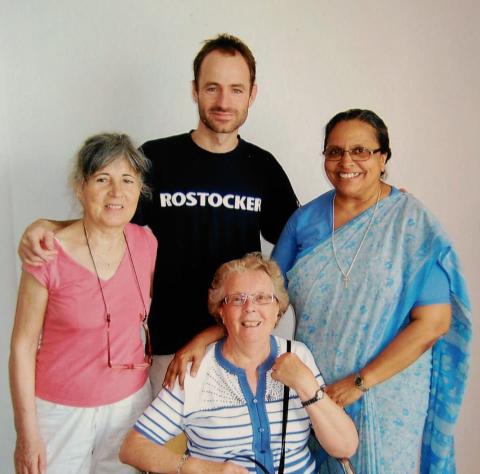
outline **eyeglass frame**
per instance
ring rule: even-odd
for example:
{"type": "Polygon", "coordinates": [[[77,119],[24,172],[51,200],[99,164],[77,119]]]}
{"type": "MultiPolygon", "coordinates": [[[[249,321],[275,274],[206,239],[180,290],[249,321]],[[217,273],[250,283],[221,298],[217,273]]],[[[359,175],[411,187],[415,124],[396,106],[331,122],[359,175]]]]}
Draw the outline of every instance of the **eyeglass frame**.
{"type": "Polygon", "coordinates": [[[230,305],[240,307],[245,305],[249,299],[253,303],[259,305],[265,305],[270,304],[278,300],[277,296],[273,293],[266,293],[262,292],[254,293],[248,293],[241,292],[237,293],[233,293],[224,297],[221,301],[221,305],[230,305]],[[267,302],[261,303],[255,300],[259,295],[269,296],[271,300],[267,302]],[[228,300],[234,296],[241,296],[242,300],[241,304],[235,304],[228,300]]]}
{"type": "Polygon", "coordinates": [[[144,331],[145,336],[144,353],[144,362],[139,364],[131,363],[116,364],[112,363],[111,359],[110,338],[110,333],[111,317],[109,313],[106,314],[107,330],[107,364],[109,368],[116,369],[147,369],[152,365],[153,361],[153,356],[151,342],[150,333],[147,322],[148,317],[146,313],[142,315],[141,312],[139,315],[142,320],[141,324],[144,331]]]}
{"type": "Polygon", "coordinates": [[[361,146],[356,146],[352,148],[347,149],[340,147],[331,147],[331,148],[340,150],[342,151],[341,155],[337,158],[328,158],[327,155],[328,151],[328,147],[323,150],[322,153],[324,156],[326,161],[338,162],[342,160],[347,152],[352,161],[366,161],[370,159],[375,153],[381,152],[382,148],[380,147],[373,150],[369,148],[361,146]],[[360,148],[364,151],[369,151],[369,156],[365,158],[360,158],[357,156],[352,155],[352,153],[355,149],[359,149],[360,148]]]}

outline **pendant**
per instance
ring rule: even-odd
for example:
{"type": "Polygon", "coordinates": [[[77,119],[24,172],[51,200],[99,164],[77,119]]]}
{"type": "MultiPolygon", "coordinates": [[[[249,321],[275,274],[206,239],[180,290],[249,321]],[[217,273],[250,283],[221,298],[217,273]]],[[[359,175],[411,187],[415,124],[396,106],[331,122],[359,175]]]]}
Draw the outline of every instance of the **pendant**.
{"type": "Polygon", "coordinates": [[[344,285],[345,288],[348,288],[348,283],[349,279],[348,275],[344,275],[343,277],[344,285]]]}

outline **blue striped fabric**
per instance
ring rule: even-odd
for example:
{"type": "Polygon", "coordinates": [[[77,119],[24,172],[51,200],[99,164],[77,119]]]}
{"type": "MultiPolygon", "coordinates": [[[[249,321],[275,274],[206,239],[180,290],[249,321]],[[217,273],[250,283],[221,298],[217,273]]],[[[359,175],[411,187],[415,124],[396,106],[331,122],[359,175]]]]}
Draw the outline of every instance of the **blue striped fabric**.
{"type": "MultiPolygon", "coordinates": [[[[135,429],[156,444],[163,444],[184,430],[188,440],[188,448],[191,455],[205,460],[221,462],[230,461],[243,466],[253,473],[271,473],[277,470],[281,449],[283,385],[271,378],[271,368],[276,357],[287,350],[285,339],[271,336],[271,355],[259,368],[259,378],[256,395],[252,393],[243,370],[231,364],[222,355],[223,340],[210,346],[195,379],[187,375],[185,382],[185,391],[181,390],[177,384],[172,391],[163,389],[136,423],[135,429]]],[[[306,474],[315,472],[315,462],[306,444],[310,433],[310,420],[296,393],[291,389],[290,396],[286,443],[285,474],[306,474]]],[[[321,385],[324,383],[312,355],[304,344],[293,341],[292,350],[313,372],[321,385]]]]}

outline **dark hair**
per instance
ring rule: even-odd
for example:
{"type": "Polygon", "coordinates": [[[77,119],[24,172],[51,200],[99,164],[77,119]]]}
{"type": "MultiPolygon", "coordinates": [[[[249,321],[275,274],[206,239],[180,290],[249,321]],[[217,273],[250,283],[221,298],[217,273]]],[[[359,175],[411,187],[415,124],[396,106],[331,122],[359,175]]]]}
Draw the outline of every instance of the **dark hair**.
{"type": "Polygon", "coordinates": [[[141,194],[145,197],[150,197],[151,193],[150,189],[145,183],[145,178],[150,168],[150,163],[141,152],[133,144],[128,135],[115,133],[103,133],[89,137],[77,153],[73,170],[71,176],[71,181],[74,187],[78,184],[83,183],[98,171],[118,158],[124,158],[139,176],[142,183],[141,194]]]}
{"type": "Polygon", "coordinates": [[[386,125],[380,117],[372,111],[364,109],[348,109],[350,110],[336,114],[326,125],[325,131],[324,150],[326,147],[329,136],[332,131],[337,124],[342,121],[359,120],[372,126],[375,130],[378,143],[382,154],[387,154],[386,163],[389,160],[392,154],[390,149],[388,129],[386,125]]]}
{"type": "Polygon", "coordinates": [[[223,33],[214,38],[205,41],[203,46],[196,56],[193,63],[193,68],[195,87],[198,88],[198,80],[202,63],[206,56],[213,51],[219,51],[234,56],[237,52],[244,58],[248,66],[250,73],[250,87],[252,87],[255,82],[256,74],[256,64],[255,59],[251,51],[246,44],[242,42],[239,38],[229,34],[223,33]]]}

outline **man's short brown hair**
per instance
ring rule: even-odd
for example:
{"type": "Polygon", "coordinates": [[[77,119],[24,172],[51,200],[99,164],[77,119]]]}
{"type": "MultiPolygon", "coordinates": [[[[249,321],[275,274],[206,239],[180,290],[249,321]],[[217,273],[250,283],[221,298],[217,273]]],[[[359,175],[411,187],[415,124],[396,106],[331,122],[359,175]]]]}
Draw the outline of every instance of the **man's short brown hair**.
{"type": "Polygon", "coordinates": [[[250,88],[252,88],[255,82],[256,74],[256,64],[254,56],[248,46],[238,38],[232,35],[224,33],[225,34],[219,34],[216,38],[210,39],[205,41],[203,46],[196,56],[193,63],[193,67],[195,87],[198,88],[198,81],[202,62],[209,53],[213,51],[220,51],[226,54],[234,55],[238,53],[244,58],[248,66],[250,74],[250,88]]]}

